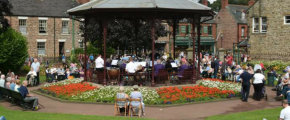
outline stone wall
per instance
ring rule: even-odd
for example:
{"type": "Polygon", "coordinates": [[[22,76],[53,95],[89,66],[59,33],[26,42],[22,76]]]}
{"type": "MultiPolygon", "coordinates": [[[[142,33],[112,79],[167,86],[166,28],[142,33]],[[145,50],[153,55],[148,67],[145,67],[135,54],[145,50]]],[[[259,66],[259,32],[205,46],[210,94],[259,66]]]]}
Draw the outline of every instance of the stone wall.
{"type": "Polygon", "coordinates": [[[250,39],[249,41],[251,45],[250,50],[250,54],[253,60],[278,60],[289,61],[290,59],[290,25],[284,25],[284,15],[290,15],[290,4],[289,0],[259,0],[249,11],[247,15],[248,23],[250,27],[249,30],[250,39]],[[268,26],[267,33],[253,33],[252,30],[253,29],[252,24],[253,20],[251,19],[254,17],[262,17],[267,17],[267,24],[268,26]]]}
{"type": "MultiPolygon", "coordinates": [[[[55,39],[54,38],[54,18],[49,17],[47,20],[47,34],[39,34],[39,18],[37,17],[28,17],[26,21],[27,27],[27,33],[28,34],[24,35],[27,39],[28,45],[28,50],[29,56],[33,56],[34,57],[38,56],[37,49],[37,41],[38,39],[42,39],[46,40],[45,45],[46,53],[46,57],[54,57],[54,49],[55,51],[55,56],[58,57],[59,55],[59,42],[65,42],[64,49],[66,57],[67,56],[69,56],[71,52],[72,48],[72,21],[73,20],[69,19],[69,33],[67,34],[62,34],[62,18],[55,18],[55,39]],[[54,40],[55,40],[55,44],[54,45],[54,40]]],[[[6,16],[12,28],[19,32],[19,21],[18,16],[6,16]]],[[[75,47],[78,48],[79,46],[79,41],[83,39],[79,33],[79,27],[80,23],[77,21],[75,21],[75,47]]]]}

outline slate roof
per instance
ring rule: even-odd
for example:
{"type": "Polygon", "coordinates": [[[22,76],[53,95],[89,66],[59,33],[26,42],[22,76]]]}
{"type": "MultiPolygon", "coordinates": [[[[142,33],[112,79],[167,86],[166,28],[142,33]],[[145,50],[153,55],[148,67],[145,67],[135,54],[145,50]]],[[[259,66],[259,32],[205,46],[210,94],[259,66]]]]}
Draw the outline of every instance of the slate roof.
{"type": "MultiPolygon", "coordinates": [[[[250,6],[240,5],[235,5],[229,4],[227,7],[228,11],[232,14],[235,19],[237,23],[242,24],[247,24],[247,21],[246,16],[243,20],[242,17],[242,12],[243,12],[245,13],[246,11],[249,7],[250,6]]],[[[243,14],[245,15],[247,14],[245,14],[243,14]]]]}
{"type": "Polygon", "coordinates": [[[205,10],[209,11],[212,9],[199,3],[194,2],[190,0],[92,0],[89,2],[74,8],[73,8],[67,11],[70,13],[72,13],[81,11],[85,11],[91,9],[96,9],[94,10],[103,9],[101,10],[106,9],[162,9],[181,10],[205,10]]]}
{"type": "Polygon", "coordinates": [[[45,17],[69,17],[69,16],[66,12],[67,10],[79,5],[75,0],[9,0],[9,1],[13,8],[11,9],[12,15],[13,16],[26,16],[45,17]]]}

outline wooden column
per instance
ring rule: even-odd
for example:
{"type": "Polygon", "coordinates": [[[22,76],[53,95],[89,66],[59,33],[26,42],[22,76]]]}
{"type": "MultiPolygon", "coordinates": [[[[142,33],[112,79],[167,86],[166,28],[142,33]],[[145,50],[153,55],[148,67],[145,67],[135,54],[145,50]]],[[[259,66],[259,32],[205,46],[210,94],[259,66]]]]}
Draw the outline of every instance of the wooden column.
{"type": "Polygon", "coordinates": [[[152,72],[151,86],[155,86],[154,73],[154,68],[155,54],[155,19],[154,18],[150,20],[151,24],[151,31],[152,45],[152,71],[151,74],[152,72]]]}
{"type": "MultiPolygon", "coordinates": [[[[87,81],[87,59],[86,61],[87,54],[86,56],[87,50],[87,44],[86,46],[87,38],[88,38],[87,35],[87,29],[88,21],[88,17],[85,17],[84,23],[85,27],[84,38],[83,44],[84,42],[84,54],[85,54],[84,58],[85,56],[84,60],[85,59],[83,67],[84,69],[85,76],[84,77],[84,81],[87,81]]],[[[81,60],[83,60],[82,58],[81,56],[81,60]]]]}
{"type": "Polygon", "coordinates": [[[103,74],[104,76],[103,85],[107,85],[106,76],[106,70],[107,72],[106,65],[106,46],[107,32],[107,21],[105,18],[102,22],[103,32],[103,43],[104,47],[103,51],[104,65],[104,69],[103,74]]]}
{"type": "Polygon", "coordinates": [[[196,32],[195,34],[195,25],[196,19],[194,18],[196,17],[192,18],[191,25],[191,33],[192,39],[193,45],[192,43],[193,47],[193,71],[192,80],[194,85],[196,82],[196,76],[197,78],[196,73],[196,69],[195,65],[196,61],[195,52],[195,42],[196,42],[195,38],[196,40],[195,36],[196,32]]]}
{"type": "Polygon", "coordinates": [[[173,22],[173,59],[174,61],[176,56],[175,55],[175,48],[176,34],[177,20],[174,19],[173,22]]]}
{"type": "Polygon", "coordinates": [[[201,19],[199,15],[196,19],[197,19],[197,25],[198,39],[198,54],[197,52],[198,59],[198,66],[197,75],[197,79],[200,79],[200,68],[201,58],[200,54],[201,50],[200,52],[201,44],[200,45],[201,36],[201,25],[200,21],[201,19]]]}

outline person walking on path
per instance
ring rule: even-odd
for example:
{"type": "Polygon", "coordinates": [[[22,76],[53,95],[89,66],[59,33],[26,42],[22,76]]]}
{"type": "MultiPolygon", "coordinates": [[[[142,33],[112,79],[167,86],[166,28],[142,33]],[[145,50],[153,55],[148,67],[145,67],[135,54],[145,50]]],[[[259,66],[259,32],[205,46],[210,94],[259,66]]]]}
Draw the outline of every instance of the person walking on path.
{"type": "Polygon", "coordinates": [[[254,89],[254,93],[253,98],[256,100],[260,101],[262,97],[262,93],[263,95],[262,90],[264,85],[265,79],[265,77],[262,73],[261,75],[261,71],[259,68],[254,75],[253,78],[254,78],[253,83],[254,89]]]}
{"type": "Polygon", "coordinates": [[[243,102],[247,102],[250,90],[250,81],[252,78],[254,76],[247,71],[243,72],[240,76],[240,77],[242,80],[241,79],[242,85],[242,100],[243,102]]]}

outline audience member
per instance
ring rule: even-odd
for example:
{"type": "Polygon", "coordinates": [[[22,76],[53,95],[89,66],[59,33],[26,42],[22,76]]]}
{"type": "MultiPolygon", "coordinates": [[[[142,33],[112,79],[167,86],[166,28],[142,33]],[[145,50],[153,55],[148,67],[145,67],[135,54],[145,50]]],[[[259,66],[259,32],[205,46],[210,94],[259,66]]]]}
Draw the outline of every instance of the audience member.
{"type": "Polygon", "coordinates": [[[34,110],[38,110],[38,98],[37,98],[30,94],[27,88],[28,83],[29,82],[25,80],[25,82],[24,80],[21,87],[20,85],[19,91],[24,99],[25,102],[33,102],[33,107],[32,105],[33,109],[34,110]]]}
{"type": "Polygon", "coordinates": [[[16,83],[15,78],[13,78],[11,79],[10,88],[12,90],[14,90],[16,85],[15,83],[15,81],[16,83]]]}
{"type": "Polygon", "coordinates": [[[10,77],[6,79],[5,88],[10,89],[10,87],[11,77],[10,77]]]}
{"type": "Polygon", "coordinates": [[[6,75],[2,74],[0,80],[0,87],[3,87],[4,89],[5,85],[5,76],[6,75]]]}
{"type": "Polygon", "coordinates": [[[283,100],[282,103],[282,107],[283,105],[284,109],[282,109],[280,113],[280,118],[279,116],[280,120],[290,120],[290,109],[289,104],[287,100],[283,100]]]}
{"type": "Polygon", "coordinates": [[[20,80],[16,80],[15,84],[16,83],[14,90],[15,91],[19,92],[19,89],[21,85],[21,81],[20,80]]]}
{"type": "Polygon", "coordinates": [[[138,91],[138,85],[134,85],[133,87],[134,91],[132,93],[131,91],[130,98],[133,99],[140,99],[141,101],[141,103],[137,101],[133,101],[130,103],[133,107],[137,107],[141,104],[142,104],[143,112],[144,113],[145,113],[144,109],[145,111],[145,103],[144,105],[143,100],[142,93],[138,91]]]}
{"type": "MultiPolygon", "coordinates": [[[[119,91],[116,96],[117,99],[128,99],[129,97],[124,91],[124,87],[121,86],[119,91]]],[[[117,101],[117,104],[120,106],[125,106],[126,102],[121,101],[117,101]]],[[[128,101],[127,100],[127,102],[128,102],[128,101]]]]}

